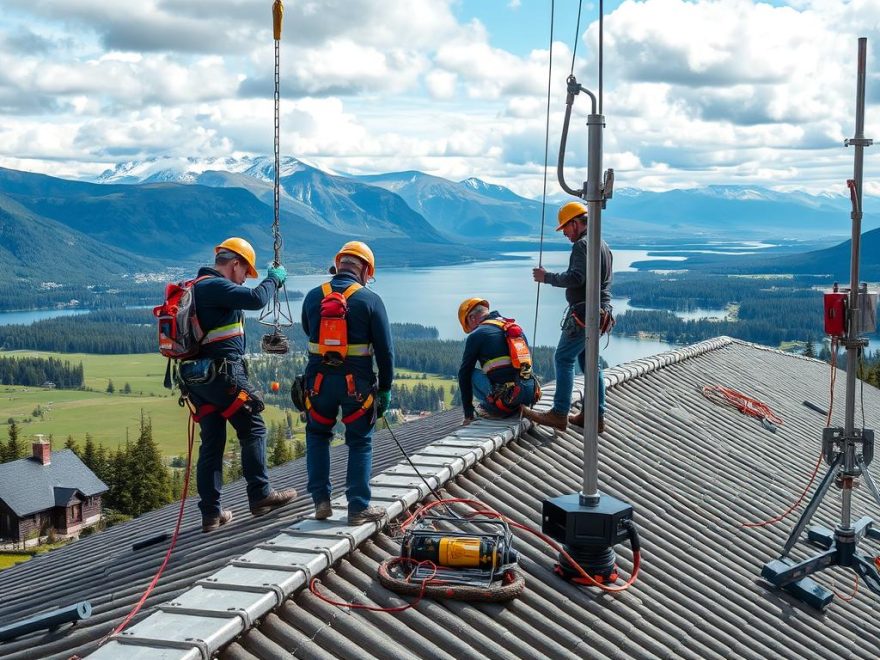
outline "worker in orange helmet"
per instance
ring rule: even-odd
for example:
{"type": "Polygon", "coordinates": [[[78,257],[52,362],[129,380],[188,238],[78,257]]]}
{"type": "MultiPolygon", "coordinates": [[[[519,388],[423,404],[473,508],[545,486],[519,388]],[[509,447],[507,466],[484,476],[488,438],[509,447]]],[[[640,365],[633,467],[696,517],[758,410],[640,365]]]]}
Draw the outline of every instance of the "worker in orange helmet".
{"type": "MultiPolygon", "coordinates": [[[[575,360],[584,371],[586,331],[586,291],[588,210],[581,202],[569,202],[559,209],[557,231],[562,231],[568,240],[573,243],[567,271],[552,274],[541,267],[533,268],[533,279],[538,282],[565,289],[565,294],[568,305],[566,310],[559,342],[554,355],[556,386],[552,408],[544,413],[523,407],[523,416],[537,423],[565,430],[569,423],[582,427],[584,423],[583,408],[578,414],[569,416],[573,386],[575,360]]],[[[610,287],[612,280],[612,254],[606,242],[602,240],[600,250],[600,328],[595,329],[603,335],[613,324],[610,287]]],[[[598,373],[598,433],[604,432],[605,392],[603,373],[600,365],[598,373]]]]}
{"type": "Polygon", "coordinates": [[[260,413],[264,408],[261,393],[250,383],[243,357],[246,351],[243,310],[258,310],[264,307],[286,279],[286,270],[280,265],[269,268],[267,277],[254,288],[243,286],[246,278],[257,278],[256,255],[251,243],[239,237],[232,237],[215,246],[214,266],[201,268],[193,290],[197,320],[205,332],[197,357],[178,364],[178,378],[196,409],[195,417],[199,423],[201,440],[196,473],[203,532],[210,532],[232,521],[232,511],[221,508],[220,501],[223,478],[223,458],[226,444],[227,422],[231,423],[239,438],[243,475],[247,482],[247,494],[252,515],[260,516],[291,501],[298,493],[292,488],[273,490],[270,486],[266,463],[266,427],[260,413]]]}
{"type": "Polygon", "coordinates": [[[540,387],[532,372],[531,355],[526,338],[521,329],[513,320],[504,318],[497,311],[491,311],[488,300],[478,297],[470,297],[461,303],[458,310],[458,320],[464,332],[468,334],[458,375],[459,388],[464,415],[464,424],[470,424],[476,414],[485,417],[508,417],[519,413],[520,405],[531,406],[540,398],[540,387]],[[480,403],[476,410],[473,403],[475,396],[480,403]]]}
{"type": "Polygon", "coordinates": [[[322,520],[331,516],[330,448],[340,411],[348,453],[346,480],[347,520],[351,526],[380,521],[387,515],[385,508],[371,504],[372,434],[378,417],[382,417],[390,405],[393,376],[393,348],[389,322],[382,298],[366,286],[375,274],[376,263],[372,250],[362,241],[349,241],[335,255],[332,280],[307,292],[302,304],[302,326],[309,339],[309,356],[304,376],[306,419],[306,459],[309,492],[315,505],[315,519],[322,520]]]}

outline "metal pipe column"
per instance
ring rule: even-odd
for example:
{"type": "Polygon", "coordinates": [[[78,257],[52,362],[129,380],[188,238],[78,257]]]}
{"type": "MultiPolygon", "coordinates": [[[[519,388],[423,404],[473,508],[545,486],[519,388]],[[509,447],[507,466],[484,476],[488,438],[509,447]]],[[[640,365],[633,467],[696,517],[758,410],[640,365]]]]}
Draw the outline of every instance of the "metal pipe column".
{"type": "MultiPolygon", "coordinates": [[[[867,39],[863,37],[858,39],[856,118],[855,137],[847,143],[855,146],[854,169],[855,194],[857,202],[852,214],[851,257],[851,269],[849,303],[850,309],[849,325],[847,333],[847,350],[844,436],[846,443],[844,462],[844,474],[852,475],[856,468],[854,433],[854,416],[856,385],[856,375],[859,349],[858,338],[859,312],[859,279],[862,194],[864,151],[865,144],[864,133],[866,60],[866,49],[867,39]]],[[[851,487],[844,487],[842,494],[842,506],[841,527],[851,528],[851,487]]]]}
{"type": "Polygon", "coordinates": [[[598,482],[598,398],[599,318],[601,275],[601,215],[603,198],[602,183],[602,158],[603,154],[602,135],[604,124],[604,115],[594,113],[588,115],[588,178],[584,186],[584,196],[588,210],[588,232],[585,322],[586,326],[583,411],[584,415],[583,438],[584,465],[583,488],[580,496],[582,505],[593,506],[599,503],[598,482]]]}

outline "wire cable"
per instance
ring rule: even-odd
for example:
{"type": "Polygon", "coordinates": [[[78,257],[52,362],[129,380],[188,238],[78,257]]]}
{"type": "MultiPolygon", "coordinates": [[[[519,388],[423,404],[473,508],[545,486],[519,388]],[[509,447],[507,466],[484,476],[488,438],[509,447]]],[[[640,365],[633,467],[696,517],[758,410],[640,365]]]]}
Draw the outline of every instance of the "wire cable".
{"type": "Polygon", "coordinates": [[[576,26],[576,31],[573,48],[571,67],[569,76],[572,76],[575,64],[576,55],[578,43],[580,35],[579,29],[580,25],[582,9],[582,0],[579,0],[577,19],[576,26]]]}
{"type": "MultiPolygon", "coordinates": [[[[550,41],[548,55],[549,62],[548,67],[547,94],[546,105],[543,185],[541,213],[541,225],[539,247],[539,262],[538,267],[542,268],[543,258],[543,248],[545,225],[549,151],[549,131],[552,76],[552,54],[554,39],[555,5],[555,0],[551,0],[550,31],[550,41]]],[[[537,328],[539,313],[541,283],[538,281],[536,294],[535,315],[532,339],[532,345],[537,347],[537,328]]]]}

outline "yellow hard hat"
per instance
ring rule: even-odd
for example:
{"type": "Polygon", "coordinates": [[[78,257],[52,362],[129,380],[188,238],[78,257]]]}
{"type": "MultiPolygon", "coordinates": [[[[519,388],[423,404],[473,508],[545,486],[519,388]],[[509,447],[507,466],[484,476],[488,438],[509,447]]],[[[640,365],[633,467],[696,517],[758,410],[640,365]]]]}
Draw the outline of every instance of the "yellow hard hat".
{"type": "Polygon", "coordinates": [[[479,305],[482,305],[489,309],[490,303],[485,299],[477,297],[473,297],[465,300],[460,304],[458,311],[458,319],[465,333],[469,333],[466,323],[467,317],[474,308],[479,305]]]}
{"type": "Polygon", "coordinates": [[[366,243],[359,241],[350,241],[343,245],[336,255],[334,262],[338,270],[340,259],[343,255],[351,255],[359,258],[366,262],[368,267],[366,277],[369,278],[373,277],[375,272],[375,259],[372,251],[366,243]]]}
{"type": "Polygon", "coordinates": [[[558,225],[555,231],[560,231],[567,223],[576,218],[583,215],[587,215],[588,210],[581,202],[569,202],[562,206],[558,212],[558,225]]]}
{"type": "Polygon", "coordinates": [[[245,260],[248,265],[247,277],[255,279],[258,275],[256,268],[256,257],[254,249],[249,242],[242,238],[238,237],[230,237],[215,247],[215,255],[222,250],[228,250],[234,252],[245,260]]]}

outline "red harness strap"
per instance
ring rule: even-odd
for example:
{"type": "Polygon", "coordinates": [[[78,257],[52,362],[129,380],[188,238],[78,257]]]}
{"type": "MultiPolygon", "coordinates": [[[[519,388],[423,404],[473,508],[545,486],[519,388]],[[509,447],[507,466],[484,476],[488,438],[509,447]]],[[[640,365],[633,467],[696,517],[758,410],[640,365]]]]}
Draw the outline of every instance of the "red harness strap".
{"type": "Polygon", "coordinates": [[[232,417],[248,400],[248,393],[244,390],[240,390],[237,396],[228,407],[221,411],[213,404],[208,403],[200,406],[193,415],[194,421],[198,423],[207,416],[214,413],[219,412],[223,418],[228,419],[232,417]]]}
{"type": "Polygon", "coordinates": [[[372,408],[374,399],[373,394],[368,395],[359,409],[349,415],[342,418],[342,422],[345,424],[355,421],[367,413],[372,408]]]}

